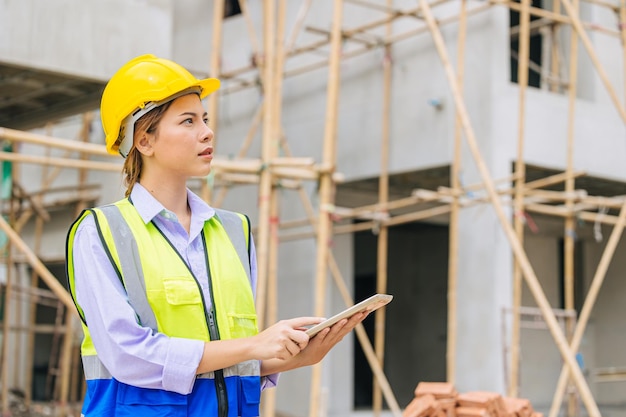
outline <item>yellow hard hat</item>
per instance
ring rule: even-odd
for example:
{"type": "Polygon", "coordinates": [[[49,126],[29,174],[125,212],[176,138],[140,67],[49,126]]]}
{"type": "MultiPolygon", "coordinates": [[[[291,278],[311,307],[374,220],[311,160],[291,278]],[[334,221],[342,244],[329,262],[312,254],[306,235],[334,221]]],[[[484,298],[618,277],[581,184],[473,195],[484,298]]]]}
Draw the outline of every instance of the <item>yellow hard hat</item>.
{"type": "Polygon", "coordinates": [[[107,151],[112,154],[120,154],[125,158],[132,147],[135,121],[151,110],[180,96],[192,92],[197,92],[202,99],[218,89],[221,82],[216,78],[197,79],[183,67],[173,61],[146,54],[133,59],[120,68],[110,79],[103,92],[100,109],[103,128],[106,136],[105,140],[107,151]]]}

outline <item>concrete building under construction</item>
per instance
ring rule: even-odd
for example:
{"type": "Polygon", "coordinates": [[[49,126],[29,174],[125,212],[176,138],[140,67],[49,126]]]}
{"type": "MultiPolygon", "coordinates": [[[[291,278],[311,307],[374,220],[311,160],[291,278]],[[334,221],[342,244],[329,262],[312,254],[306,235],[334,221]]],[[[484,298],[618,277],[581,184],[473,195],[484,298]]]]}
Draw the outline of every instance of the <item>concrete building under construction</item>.
{"type": "Polygon", "coordinates": [[[32,410],[44,403],[77,416],[84,389],[80,358],[81,329],[65,280],[65,240],[68,227],[82,209],[122,198],[121,158],[107,155],[97,107],[106,81],[125,61],[147,52],[179,62],[197,76],[220,78],[223,86],[206,100],[217,154],[210,177],[191,180],[188,186],[212,205],[246,213],[252,220],[259,267],[257,306],[261,327],[292,316],[328,316],[374,293],[394,294],[393,302],[369,318],[318,366],[282,374],[278,388],[263,393],[263,416],[320,416],[401,415],[420,381],[447,381],[460,391],[489,391],[526,399],[547,416],[626,416],[626,290],[623,230],[626,220],[626,0],[263,0],[145,0],[88,2],[79,0],[0,0],[0,120],[2,192],[2,355],[1,394],[3,411],[16,413],[15,403],[32,410]]]}

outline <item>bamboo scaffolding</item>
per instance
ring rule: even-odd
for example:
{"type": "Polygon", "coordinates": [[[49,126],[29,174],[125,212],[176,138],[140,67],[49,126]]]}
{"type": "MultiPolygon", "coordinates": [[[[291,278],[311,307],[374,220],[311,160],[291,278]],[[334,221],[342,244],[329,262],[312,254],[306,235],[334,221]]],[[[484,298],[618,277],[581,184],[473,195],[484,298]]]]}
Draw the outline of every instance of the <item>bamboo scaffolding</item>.
{"type": "Polygon", "coordinates": [[[619,114],[624,122],[626,124],[626,109],[617,96],[616,92],[603,67],[583,26],[578,16],[575,8],[572,4],[570,0],[561,0],[563,6],[572,20],[572,25],[578,35],[586,50],[614,105],[619,114]]]}
{"type": "MultiPolygon", "coordinates": [[[[571,159],[573,127],[573,103],[570,108],[568,131],[568,162],[566,172],[526,183],[523,155],[524,92],[527,82],[520,82],[520,123],[515,174],[501,182],[515,181],[515,187],[497,191],[478,150],[461,91],[463,83],[463,60],[466,18],[488,8],[489,4],[469,9],[465,0],[458,15],[435,21],[431,8],[448,0],[429,4],[421,0],[419,7],[403,10],[393,8],[390,0],[385,7],[365,0],[345,1],[385,13],[386,17],[343,31],[341,25],[342,1],[334,2],[333,27],[327,39],[298,47],[294,44],[311,1],[304,2],[284,54],[280,50],[283,44],[285,0],[280,0],[277,20],[274,0],[266,0],[264,11],[264,58],[259,69],[256,65],[220,74],[219,53],[221,42],[214,32],[210,75],[231,80],[250,71],[262,71],[264,101],[259,107],[236,161],[214,159],[214,179],[223,185],[216,201],[222,201],[228,188],[237,183],[259,184],[259,231],[256,235],[261,291],[258,295],[260,323],[272,321],[276,304],[276,258],[279,242],[312,237],[317,240],[315,291],[316,314],[323,315],[328,268],[334,278],[347,305],[352,303],[328,245],[333,235],[367,230],[378,231],[378,291],[386,289],[386,272],[388,227],[449,215],[450,245],[447,365],[448,380],[454,381],[456,335],[455,318],[456,265],[458,214],[462,207],[488,203],[493,206],[519,263],[519,282],[524,277],[566,364],[562,371],[567,379],[570,373],[591,416],[598,416],[599,412],[573,358],[577,334],[584,332],[584,319],[577,324],[572,341],[567,343],[523,249],[523,229],[515,216],[513,229],[504,216],[502,196],[515,195],[515,212],[528,211],[565,219],[565,233],[572,229],[570,222],[579,219],[615,225],[611,238],[596,272],[592,286],[596,285],[596,297],[614,251],[624,224],[625,198],[588,196],[584,190],[573,190],[574,179],[585,174],[573,171],[571,159]],[[414,195],[390,201],[388,191],[388,129],[390,62],[384,62],[383,140],[378,200],[375,204],[349,209],[334,207],[334,185],[343,178],[335,170],[336,135],[339,86],[339,61],[384,47],[388,58],[390,45],[427,31],[433,36],[454,96],[457,112],[455,134],[455,154],[451,169],[451,188],[442,187],[435,191],[418,190],[414,195]],[[316,164],[312,159],[275,157],[276,141],[285,139],[280,135],[280,87],[283,79],[327,66],[329,74],[326,120],[322,164],[316,164]],[[286,183],[299,192],[307,215],[306,220],[285,222],[279,219],[277,186],[283,188],[286,183]],[[461,143],[464,134],[484,182],[470,187],[461,187],[458,179],[461,143]],[[439,29],[442,25],[457,21],[459,25],[458,69],[454,75],[439,29]],[[330,43],[331,51],[329,59],[287,71],[283,69],[286,58],[316,51],[330,43]],[[394,36],[389,29],[383,37],[374,37],[368,31],[393,22],[403,16],[427,24],[394,36]],[[261,120],[263,123],[263,153],[260,159],[244,159],[261,120]],[[318,217],[300,181],[320,181],[320,204],[318,217]],[[611,215],[588,212],[595,207],[622,208],[619,219],[611,215]],[[364,45],[352,51],[341,54],[341,38],[364,45]],[[539,188],[565,181],[566,192],[551,192],[539,188]],[[279,235],[279,231],[302,226],[310,227],[313,231],[279,235]],[[331,216],[347,221],[358,218],[368,220],[359,224],[333,224],[331,216]],[[466,198],[468,190],[485,191],[488,197],[466,198]],[[392,216],[389,210],[411,209],[410,213],[392,216]],[[563,207],[537,203],[564,202],[563,207]]],[[[0,160],[84,170],[120,171],[121,164],[86,160],[87,155],[102,157],[108,156],[102,145],[84,144],[0,128],[0,137],[17,142],[32,143],[65,149],[66,156],[59,158],[0,153],[0,160]],[[80,152],[82,160],[69,159],[72,152],[80,152]]],[[[584,30],[588,29],[612,36],[621,36],[626,45],[626,31],[623,22],[620,31],[613,31],[583,21],[564,4],[567,14],[530,7],[528,1],[520,4],[508,1],[491,0],[490,4],[504,5],[525,15],[519,28],[520,41],[526,38],[535,25],[556,28],[564,24],[573,26],[589,53],[620,115],[624,118],[624,112],[597,58],[584,30]],[[542,23],[527,24],[530,15],[543,17],[542,23]]],[[[399,408],[382,370],[384,340],[377,335],[374,350],[360,325],[356,332],[375,377],[374,412],[379,413],[383,395],[395,416],[399,416],[399,408]]],[[[319,386],[322,367],[316,366],[312,373],[310,416],[324,415],[319,386]]],[[[255,33],[245,0],[239,0],[253,45],[255,56],[259,54],[255,33]]],[[[22,225],[38,210],[38,223],[46,206],[35,203],[22,212],[22,225]]],[[[520,53],[518,74],[526,76],[529,63],[527,54],[520,53]]],[[[265,396],[265,414],[274,415],[275,402],[265,396]]],[[[217,122],[217,94],[213,94],[211,121],[217,122]]],[[[575,78],[570,71],[568,91],[575,96],[575,78]]],[[[622,0],[619,10],[622,22],[626,21],[626,1],[622,0]]],[[[377,314],[375,327],[384,326],[384,314],[377,314]]],[[[600,0],[592,0],[592,4],[618,9],[600,0]]],[[[588,295],[585,304],[590,311],[595,300],[588,295]]],[[[224,10],[214,15],[220,26],[224,10]]],[[[238,80],[243,89],[250,87],[245,79],[238,80]]],[[[69,335],[72,325],[69,321],[63,328],[69,335]]],[[[558,65],[554,57],[551,68],[556,74],[558,65]]],[[[221,94],[239,91],[226,87],[221,94]]],[[[31,255],[25,252],[28,263],[35,262],[31,255]]],[[[565,262],[570,264],[574,258],[572,252],[565,262]]],[[[14,244],[20,247],[18,234],[14,244]]],[[[559,80],[555,74],[548,80],[559,80]]]]}
{"type": "Polygon", "coordinates": [[[472,127],[452,69],[449,63],[448,55],[443,38],[426,0],[419,0],[422,7],[422,10],[429,27],[442,62],[459,111],[465,132],[465,136],[488,192],[497,215],[523,271],[523,275],[538,305],[541,309],[547,324],[563,358],[569,366],[584,403],[591,417],[600,417],[600,413],[582,373],[570,348],[551,310],[550,305],[544,293],[525,252],[508,221],[498,198],[489,173],[477,146],[472,127]]]}
{"type": "MultiPolygon", "coordinates": [[[[575,352],[579,347],[587,324],[596,301],[610,263],[612,259],[626,224],[626,200],[620,211],[619,217],[610,236],[599,263],[593,278],[582,308],[581,312],[570,343],[570,349],[575,352]]],[[[569,366],[563,366],[558,382],[556,390],[550,410],[549,417],[556,417],[560,409],[564,393],[569,377],[569,366]]]]}
{"type": "MultiPolygon", "coordinates": [[[[355,328],[355,332],[374,375],[381,389],[381,391],[394,417],[401,417],[401,411],[399,406],[387,379],[384,373],[373,348],[362,324],[360,324],[355,328]]],[[[331,253],[329,256],[329,267],[333,278],[347,306],[355,305],[345,284],[335,260],[331,253]]]]}
{"type": "MultiPolygon", "coordinates": [[[[388,18],[375,21],[354,29],[348,30],[344,32],[344,37],[348,38],[367,30],[376,28],[385,24],[390,20],[396,19],[400,17],[409,16],[419,17],[417,9],[408,9],[410,10],[398,11],[388,18]]],[[[531,8],[530,11],[532,16],[539,16],[553,20],[555,22],[570,24],[572,20],[558,13],[554,13],[540,8],[531,8]]],[[[313,51],[327,45],[329,41],[327,38],[313,43],[295,50],[291,49],[288,57],[292,57],[296,55],[313,51]]],[[[619,37],[621,34],[617,31],[602,27],[596,24],[587,22],[582,22],[583,27],[587,29],[600,32],[609,35],[619,37]]],[[[234,79],[239,75],[255,70],[255,65],[239,68],[222,74],[222,79],[234,79]]],[[[297,70],[286,72],[283,77],[292,76],[316,69],[324,67],[329,63],[325,61],[318,64],[309,66],[305,66],[297,70]]],[[[381,46],[385,44],[396,42],[413,36],[424,31],[419,29],[396,37],[391,40],[386,40],[379,42],[381,46]]],[[[221,90],[223,94],[229,94],[237,91],[241,89],[256,86],[256,82],[245,82],[237,88],[229,88],[221,90]]],[[[521,6],[517,3],[506,0],[490,0],[490,4],[501,4],[519,11],[521,6]]],[[[344,58],[356,56],[368,51],[373,46],[369,46],[355,53],[345,54],[344,58]]],[[[451,18],[442,19],[441,23],[446,22],[450,22],[458,20],[458,15],[451,18]]],[[[442,4],[449,0],[434,1],[431,6],[442,4]]],[[[483,10],[489,7],[478,7],[468,14],[483,10]]]]}

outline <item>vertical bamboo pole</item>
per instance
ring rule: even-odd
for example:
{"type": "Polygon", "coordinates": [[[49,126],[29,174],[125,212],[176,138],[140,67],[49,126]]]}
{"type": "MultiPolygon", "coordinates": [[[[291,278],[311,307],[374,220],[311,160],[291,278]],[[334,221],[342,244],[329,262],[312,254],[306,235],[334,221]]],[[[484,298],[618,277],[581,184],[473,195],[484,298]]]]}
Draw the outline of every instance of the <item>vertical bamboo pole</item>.
{"type": "MultiPolygon", "coordinates": [[[[61,415],[67,415],[67,409],[69,392],[72,348],[73,340],[73,322],[74,316],[66,311],[64,313],[64,322],[65,331],[63,336],[59,362],[59,374],[56,378],[60,377],[59,390],[59,399],[58,397],[61,415]]],[[[60,302],[60,307],[65,309],[60,302]]]]}
{"type": "MultiPolygon", "coordinates": [[[[524,153],[526,93],[528,84],[529,47],[530,41],[530,14],[531,0],[521,0],[518,67],[519,108],[518,113],[518,141],[517,156],[515,168],[516,174],[514,202],[514,227],[517,238],[522,246],[524,241],[524,194],[525,172],[524,153]]],[[[517,257],[515,256],[513,274],[513,310],[511,352],[511,369],[508,395],[514,397],[518,396],[519,372],[520,324],[519,310],[522,300],[522,271],[517,257]]]]}
{"type": "Polygon", "coordinates": [[[423,15],[427,23],[441,59],[463,124],[466,139],[482,178],[490,200],[503,229],[512,247],[514,253],[518,259],[527,283],[543,315],[545,321],[563,358],[570,368],[590,416],[595,417],[600,417],[600,413],[582,373],[570,348],[561,330],[553,312],[530,263],[512,227],[509,223],[489,172],[478,147],[473,129],[467,111],[465,104],[461,96],[448,56],[443,37],[435,21],[430,8],[426,0],[419,0],[423,15]]]}
{"type": "MultiPolygon", "coordinates": [[[[384,49],[383,66],[383,92],[381,158],[381,172],[379,178],[379,204],[386,204],[389,199],[389,170],[388,172],[390,121],[391,113],[390,109],[391,105],[392,59],[392,49],[391,44],[386,44],[384,49]]],[[[388,257],[388,243],[389,229],[387,225],[381,223],[377,241],[377,293],[386,293],[388,277],[387,273],[388,257]]],[[[386,309],[380,309],[375,314],[375,331],[374,342],[376,357],[380,366],[384,368],[385,338],[385,329],[386,309]]],[[[373,400],[372,404],[375,417],[379,416],[383,405],[382,391],[378,381],[374,376],[373,383],[373,400]]],[[[392,21],[385,24],[386,38],[390,37],[392,33],[392,21]]],[[[387,0],[388,7],[393,7],[393,0],[387,0]]]]}
{"type": "MultiPolygon", "coordinates": [[[[620,2],[619,25],[621,33],[622,43],[622,64],[623,68],[626,68],[626,0],[621,0],[620,2]]],[[[624,92],[624,103],[626,103],[626,76],[624,76],[622,80],[623,84],[624,92]]]]}
{"type": "MultiPolygon", "coordinates": [[[[391,412],[394,417],[402,417],[402,412],[386,377],[380,364],[376,358],[375,353],[368,336],[362,324],[360,324],[355,328],[355,332],[374,375],[380,386],[382,392],[391,412]]],[[[329,266],[333,279],[336,284],[343,299],[347,306],[353,305],[354,303],[349,291],[342,276],[332,252],[329,256],[329,266]]]]}
{"type": "MultiPolygon", "coordinates": [[[[224,13],[224,1],[213,1],[213,12],[212,43],[210,57],[210,71],[209,76],[219,78],[221,74],[221,68],[222,28],[224,13]]],[[[208,96],[208,112],[211,128],[215,134],[212,143],[215,152],[217,148],[219,105],[219,90],[208,96]]],[[[213,189],[210,183],[212,177],[211,173],[202,183],[200,193],[203,201],[211,202],[213,189]]]]}
{"type": "Polygon", "coordinates": [[[9,415],[9,401],[8,397],[9,393],[8,388],[8,376],[9,352],[10,329],[11,311],[12,283],[12,271],[11,264],[12,260],[11,251],[12,245],[9,241],[5,247],[7,252],[6,257],[6,282],[4,292],[4,306],[2,338],[2,360],[1,379],[2,385],[1,389],[2,397],[2,409],[3,415],[9,415]]]}
{"type": "MultiPolygon", "coordinates": [[[[580,346],[585,329],[596,301],[606,275],[609,266],[622,235],[626,222],[626,202],[623,203],[617,222],[613,229],[603,253],[593,278],[582,308],[572,339],[570,347],[571,351],[576,351],[580,346]]],[[[560,410],[566,386],[568,382],[570,366],[565,363],[562,368],[553,400],[549,413],[549,417],[557,417],[560,410]]]]}
{"type": "Polygon", "coordinates": [[[238,0],[242,14],[244,17],[250,38],[251,46],[254,57],[259,57],[259,43],[256,35],[256,31],[248,9],[247,4],[247,0],[238,0]]]}
{"type": "Polygon", "coordinates": [[[267,165],[271,159],[276,146],[274,131],[275,110],[274,106],[275,92],[274,86],[275,76],[275,29],[276,11],[275,0],[264,0],[263,12],[264,16],[263,30],[264,34],[264,53],[265,59],[263,63],[264,97],[264,103],[261,156],[263,167],[260,173],[259,194],[259,221],[257,237],[258,282],[257,287],[257,312],[259,319],[259,325],[261,329],[267,325],[266,314],[266,309],[269,268],[269,258],[272,181],[271,171],[267,169],[267,165]]]}
{"type": "MultiPolygon", "coordinates": [[[[33,369],[34,355],[35,329],[34,328],[36,321],[37,301],[34,294],[29,294],[30,305],[29,322],[30,323],[28,331],[26,352],[28,351],[25,362],[27,371],[25,378],[25,406],[30,407],[32,400],[32,379],[33,375],[31,370],[33,369]]],[[[44,220],[38,215],[35,220],[35,238],[33,248],[36,254],[40,254],[41,238],[43,232],[44,220]]],[[[39,281],[39,275],[34,269],[31,274],[31,288],[37,288],[39,281]]],[[[42,167],[44,173],[47,169],[47,166],[42,167]]]]}
{"type": "MultiPolygon", "coordinates": [[[[278,0],[278,13],[276,25],[275,48],[275,56],[268,56],[267,59],[275,60],[275,65],[273,73],[274,87],[272,106],[268,111],[273,112],[272,123],[272,158],[278,156],[279,140],[281,129],[281,117],[284,53],[284,41],[286,6],[286,0],[278,0]]],[[[267,323],[276,323],[278,316],[277,310],[278,304],[278,285],[277,280],[279,240],[278,232],[279,226],[279,190],[273,185],[271,191],[269,226],[269,248],[267,306],[267,323]]],[[[268,390],[264,396],[264,417],[274,417],[276,404],[276,390],[268,390]]]]}
{"type": "MultiPolygon", "coordinates": [[[[454,149],[450,175],[450,184],[455,193],[450,205],[449,243],[448,274],[448,296],[447,300],[448,306],[447,329],[446,362],[446,380],[454,386],[456,378],[457,317],[458,256],[460,196],[459,191],[461,186],[460,181],[462,146],[462,128],[458,110],[456,108],[455,115],[454,149]]],[[[459,18],[459,27],[457,51],[457,79],[459,90],[463,92],[464,68],[464,62],[467,27],[467,0],[461,0],[461,6],[459,18]]]]}
{"type": "MultiPolygon", "coordinates": [[[[10,411],[10,406],[8,397],[9,393],[8,389],[9,383],[8,364],[13,356],[9,352],[11,336],[12,304],[11,300],[13,289],[12,290],[14,276],[13,275],[14,270],[13,257],[13,245],[10,238],[5,246],[6,254],[5,262],[6,274],[6,282],[4,296],[4,309],[2,337],[2,351],[1,357],[2,361],[1,378],[2,409],[3,415],[9,415],[10,411]]],[[[12,191],[9,200],[9,221],[13,221],[15,200],[14,202],[12,191]]],[[[12,181],[15,177],[16,173],[16,166],[12,163],[12,181]]],[[[5,222],[4,217],[0,214],[0,222],[5,222]]]]}
{"type": "Polygon", "coordinates": [[[626,109],[619,99],[614,88],[597,56],[592,44],[570,0],[561,0],[562,3],[568,15],[572,21],[572,25],[578,34],[582,43],[590,57],[608,93],[623,121],[626,123],[626,109]]]}
{"type": "MultiPolygon", "coordinates": [[[[334,168],[320,175],[319,193],[320,197],[316,261],[315,300],[315,314],[320,317],[325,315],[326,284],[328,271],[329,243],[332,237],[332,226],[330,217],[332,213],[332,206],[334,202],[334,185],[332,176],[336,162],[336,141],[337,127],[341,53],[343,0],[334,1],[331,35],[331,45],[329,61],[329,74],[327,92],[326,117],[322,157],[324,165],[334,168]]],[[[321,363],[312,366],[312,378],[309,417],[319,417],[319,411],[321,376],[321,363]]]]}
{"type": "MultiPolygon", "coordinates": [[[[550,91],[554,92],[558,92],[560,88],[560,59],[558,47],[558,33],[560,28],[560,24],[556,22],[553,22],[549,29],[550,37],[550,56],[551,60],[550,71],[550,91]]],[[[560,14],[561,12],[561,5],[560,0],[553,0],[553,12],[560,14]]]]}
{"type": "MultiPolygon", "coordinates": [[[[578,37],[572,28],[570,39],[569,77],[568,84],[568,119],[566,173],[568,174],[565,183],[565,190],[568,196],[573,194],[575,183],[573,175],[574,138],[575,124],[575,108],[577,96],[577,73],[578,51],[578,37]]],[[[564,222],[564,309],[575,310],[575,295],[574,291],[575,275],[575,244],[576,222],[573,214],[571,210],[564,222]]],[[[574,390],[570,390],[568,401],[568,416],[572,417],[576,414],[577,398],[574,390]]],[[[567,338],[570,342],[574,332],[575,318],[567,317],[565,330],[567,338]]],[[[579,11],[578,0],[573,0],[573,8],[577,16],[579,11]]],[[[567,208],[571,209],[574,204],[569,196],[565,202],[567,208]]]]}

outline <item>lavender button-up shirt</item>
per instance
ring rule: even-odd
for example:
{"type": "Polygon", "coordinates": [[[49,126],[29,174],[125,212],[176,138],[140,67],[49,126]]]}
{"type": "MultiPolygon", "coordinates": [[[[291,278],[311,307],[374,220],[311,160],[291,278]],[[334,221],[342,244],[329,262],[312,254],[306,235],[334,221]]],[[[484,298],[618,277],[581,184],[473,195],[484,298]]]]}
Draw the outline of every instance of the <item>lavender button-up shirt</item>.
{"type": "MultiPolygon", "coordinates": [[[[197,369],[203,353],[204,341],[170,337],[138,325],[134,311],[128,302],[126,293],[105,252],[97,232],[93,216],[87,216],[78,227],[73,247],[76,297],[84,312],[93,342],[97,349],[99,358],[115,378],[127,384],[147,388],[162,389],[188,395],[192,390],[197,369]]],[[[215,210],[188,189],[188,200],[191,211],[190,234],[186,232],[174,213],[165,209],[141,184],[135,184],[130,197],[144,222],[154,221],[172,243],[198,279],[205,299],[210,304],[209,286],[201,234],[204,222],[215,215],[215,210]]],[[[255,295],[257,279],[255,251],[251,240],[251,286],[255,295]]],[[[262,388],[276,386],[278,374],[263,378],[262,388]]]]}

